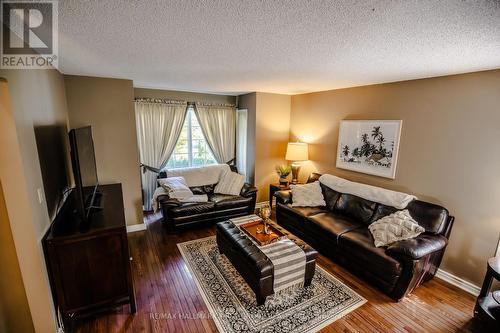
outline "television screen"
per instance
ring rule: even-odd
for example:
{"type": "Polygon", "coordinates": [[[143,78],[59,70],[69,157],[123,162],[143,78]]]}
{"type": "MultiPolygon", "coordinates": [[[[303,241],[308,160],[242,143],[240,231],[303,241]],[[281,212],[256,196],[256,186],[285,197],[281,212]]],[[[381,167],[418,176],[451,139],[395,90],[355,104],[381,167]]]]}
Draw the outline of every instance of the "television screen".
{"type": "Polygon", "coordinates": [[[75,139],[77,148],[78,156],[78,165],[81,177],[81,182],[83,187],[95,186],[98,182],[94,149],[91,127],[86,127],[75,129],[75,139]]]}
{"type": "Polygon", "coordinates": [[[70,130],[70,137],[71,153],[75,182],[76,198],[77,204],[80,215],[84,220],[88,219],[90,212],[92,208],[98,184],[98,180],[92,135],[92,131],[90,126],[70,130]]]}
{"type": "Polygon", "coordinates": [[[45,199],[50,219],[53,220],[61,207],[65,199],[65,195],[68,191],[71,185],[69,172],[71,172],[69,157],[67,130],[65,123],[55,125],[35,125],[34,130],[39,160],[44,187],[45,199]]]}

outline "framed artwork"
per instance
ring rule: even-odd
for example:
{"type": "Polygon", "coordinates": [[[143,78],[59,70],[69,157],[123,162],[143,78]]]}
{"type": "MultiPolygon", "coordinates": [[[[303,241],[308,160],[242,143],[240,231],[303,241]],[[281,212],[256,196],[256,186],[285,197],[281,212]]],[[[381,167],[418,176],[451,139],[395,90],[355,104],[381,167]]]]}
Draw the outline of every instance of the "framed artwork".
{"type": "Polygon", "coordinates": [[[394,179],[395,177],[402,121],[400,120],[343,120],[340,124],[336,164],[336,167],[353,171],[394,179]]]}

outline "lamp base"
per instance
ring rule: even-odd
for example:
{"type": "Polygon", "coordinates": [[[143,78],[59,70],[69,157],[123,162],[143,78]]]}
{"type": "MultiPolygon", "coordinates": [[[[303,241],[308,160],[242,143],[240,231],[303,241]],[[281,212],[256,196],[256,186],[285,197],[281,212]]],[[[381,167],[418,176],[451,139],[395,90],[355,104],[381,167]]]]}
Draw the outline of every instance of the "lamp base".
{"type": "Polygon", "coordinates": [[[301,165],[296,163],[292,163],[291,165],[292,173],[292,184],[297,184],[298,182],[298,177],[301,166],[301,165]]]}

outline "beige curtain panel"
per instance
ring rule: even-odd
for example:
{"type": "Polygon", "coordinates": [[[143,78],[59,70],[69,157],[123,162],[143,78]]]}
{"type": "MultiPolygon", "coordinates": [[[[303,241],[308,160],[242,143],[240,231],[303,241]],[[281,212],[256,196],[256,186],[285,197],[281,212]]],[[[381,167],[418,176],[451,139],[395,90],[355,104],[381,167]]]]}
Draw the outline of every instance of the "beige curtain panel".
{"type": "MultiPolygon", "coordinates": [[[[166,165],[174,149],[182,129],[185,119],[187,111],[187,102],[161,102],[145,101],[137,100],[135,104],[136,121],[139,151],[140,155],[140,162],[145,165],[158,169],[163,169],[166,165]]],[[[157,174],[146,168],[141,174],[143,194],[143,206],[144,210],[151,210],[151,200],[156,187],[157,174]]]]}
{"type": "Polygon", "coordinates": [[[236,130],[235,125],[236,111],[234,107],[230,106],[205,105],[200,103],[196,103],[195,112],[206,140],[212,151],[214,156],[218,163],[227,163],[235,158],[235,142],[236,130]]]}

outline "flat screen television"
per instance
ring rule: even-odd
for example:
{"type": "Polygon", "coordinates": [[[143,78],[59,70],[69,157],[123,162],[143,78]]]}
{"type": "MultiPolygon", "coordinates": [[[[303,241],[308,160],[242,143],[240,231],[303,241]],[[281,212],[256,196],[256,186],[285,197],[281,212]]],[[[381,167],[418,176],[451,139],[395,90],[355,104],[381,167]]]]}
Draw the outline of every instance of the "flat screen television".
{"type": "Polygon", "coordinates": [[[86,221],[90,218],[90,214],[94,206],[98,185],[98,180],[93,140],[91,127],[87,126],[70,130],[69,134],[73,172],[75,180],[75,204],[81,218],[86,221]]]}

